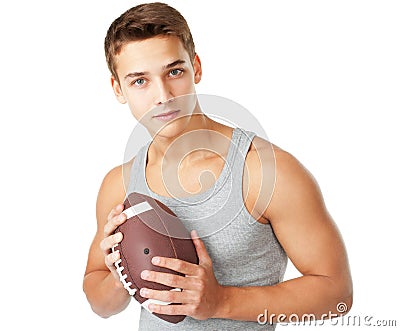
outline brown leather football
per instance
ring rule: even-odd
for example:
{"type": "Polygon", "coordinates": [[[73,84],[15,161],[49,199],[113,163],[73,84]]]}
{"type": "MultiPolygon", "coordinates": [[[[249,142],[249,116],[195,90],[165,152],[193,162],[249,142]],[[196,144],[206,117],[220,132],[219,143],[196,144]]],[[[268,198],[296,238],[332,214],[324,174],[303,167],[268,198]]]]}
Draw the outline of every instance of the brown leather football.
{"type": "MultiPolygon", "coordinates": [[[[114,231],[123,233],[123,238],[121,242],[113,247],[112,252],[119,250],[121,258],[115,264],[120,280],[129,294],[135,298],[144,308],[148,310],[148,305],[152,302],[160,304],[171,304],[140,297],[140,289],[143,287],[159,290],[182,290],[173,288],[157,283],[144,280],[140,277],[142,270],[151,270],[175,274],[180,274],[167,268],[156,267],[151,263],[152,257],[157,256],[170,257],[179,259],[198,264],[198,257],[189,232],[178,218],[169,208],[159,201],[146,195],[135,192],[128,195],[124,203],[124,212],[127,216],[127,220],[114,231]]],[[[167,315],[154,313],[154,315],[168,322],[175,323],[182,321],[185,317],[184,315],[167,315]]]]}

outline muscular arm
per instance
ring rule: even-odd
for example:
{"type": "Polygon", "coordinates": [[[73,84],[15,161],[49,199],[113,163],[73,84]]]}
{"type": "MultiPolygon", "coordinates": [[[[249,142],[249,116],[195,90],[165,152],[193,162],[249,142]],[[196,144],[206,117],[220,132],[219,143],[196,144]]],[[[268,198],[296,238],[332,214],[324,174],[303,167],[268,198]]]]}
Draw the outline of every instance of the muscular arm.
{"type": "Polygon", "coordinates": [[[114,208],[123,202],[125,195],[125,191],[123,177],[123,166],[119,166],[111,170],[105,177],[99,191],[96,206],[97,230],[89,251],[87,264],[83,282],[83,288],[89,302],[94,312],[103,317],[108,317],[121,311],[126,308],[130,300],[130,297],[119,281],[112,264],[114,256],[108,252],[113,240],[119,240],[114,236],[109,237],[113,230],[111,218],[119,214],[122,210],[122,206],[116,209],[114,208]],[[103,239],[108,236],[110,239],[103,239]]]}
{"type": "MultiPolygon", "coordinates": [[[[260,204],[252,195],[252,190],[261,186],[254,181],[260,180],[261,174],[256,169],[260,166],[254,158],[249,157],[247,161],[249,168],[249,184],[254,188],[249,189],[249,201],[253,201],[254,209],[259,209],[259,213],[263,219],[270,222],[279,241],[293,263],[301,273],[301,277],[283,282],[273,286],[259,287],[225,287],[224,303],[218,317],[240,320],[257,320],[257,316],[267,309],[269,316],[274,315],[284,314],[288,317],[292,314],[296,314],[300,319],[303,314],[313,314],[318,318],[324,318],[323,314],[338,313],[336,308],[338,303],[344,302],[350,310],[352,302],[352,283],[345,248],[340,234],[326,208],[320,191],[317,184],[311,175],[294,157],[276,147],[275,151],[276,163],[276,182],[272,198],[268,208],[260,208],[260,204]]],[[[268,176],[264,174],[265,179],[270,181],[268,176]]]]}

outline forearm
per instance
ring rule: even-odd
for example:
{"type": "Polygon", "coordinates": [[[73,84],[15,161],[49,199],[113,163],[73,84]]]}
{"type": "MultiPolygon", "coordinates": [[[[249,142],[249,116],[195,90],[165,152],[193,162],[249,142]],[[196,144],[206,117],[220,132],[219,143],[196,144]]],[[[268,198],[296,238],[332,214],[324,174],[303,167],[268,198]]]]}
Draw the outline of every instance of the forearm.
{"type": "Polygon", "coordinates": [[[294,279],[283,282],[273,286],[253,287],[224,287],[224,296],[221,302],[221,308],[216,317],[240,320],[257,321],[260,314],[264,314],[261,319],[266,321],[281,322],[288,321],[288,318],[293,314],[301,320],[302,316],[306,314],[312,314],[317,319],[327,318],[333,314],[340,314],[337,310],[337,305],[342,302],[346,304],[349,310],[352,303],[352,293],[351,286],[341,286],[334,282],[327,276],[307,275],[294,279]]]}
{"type": "Polygon", "coordinates": [[[86,275],[84,279],[83,288],[89,302],[94,312],[100,316],[106,318],[118,313],[126,308],[130,301],[130,296],[119,281],[115,279],[111,273],[106,271],[95,271],[86,275]]]}

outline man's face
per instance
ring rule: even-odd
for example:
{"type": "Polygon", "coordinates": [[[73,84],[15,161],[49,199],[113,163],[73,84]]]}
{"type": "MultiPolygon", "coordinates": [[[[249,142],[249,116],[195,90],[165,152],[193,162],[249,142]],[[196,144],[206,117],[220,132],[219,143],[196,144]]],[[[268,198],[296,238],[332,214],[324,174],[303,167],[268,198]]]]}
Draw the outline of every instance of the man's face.
{"type": "Polygon", "coordinates": [[[170,132],[173,128],[177,129],[188,122],[195,105],[195,84],[201,80],[201,65],[197,55],[193,65],[187,52],[178,38],[174,36],[162,36],[129,43],[123,47],[121,52],[116,58],[116,64],[119,83],[112,77],[113,88],[118,100],[122,103],[128,103],[131,111],[135,118],[139,121],[149,130],[152,135],[163,127],[168,127],[170,132]],[[187,94],[187,97],[176,98],[187,94]]]}

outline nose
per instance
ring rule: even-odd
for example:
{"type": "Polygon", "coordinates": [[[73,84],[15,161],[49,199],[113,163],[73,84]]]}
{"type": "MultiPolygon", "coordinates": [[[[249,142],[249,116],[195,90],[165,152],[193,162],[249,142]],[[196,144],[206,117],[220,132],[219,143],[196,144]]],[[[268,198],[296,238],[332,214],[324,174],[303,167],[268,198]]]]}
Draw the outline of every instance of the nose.
{"type": "Polygon", "coordinates": [[[171,93],[169,85],[164,81],[161,79],[157,81],[155,95],[155,105],[160,105],[164,103],[165,103],[172,98],[172,93],[171,93]]]}

